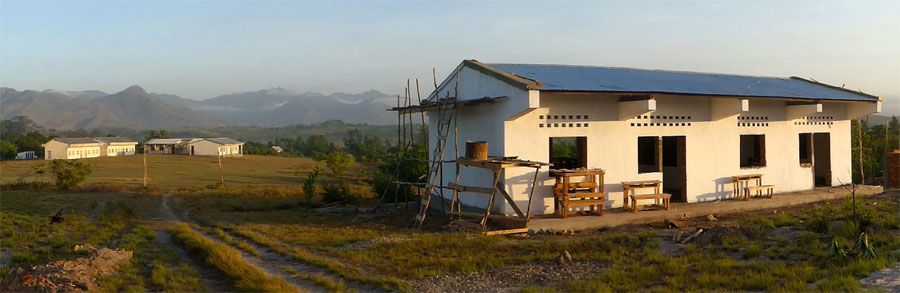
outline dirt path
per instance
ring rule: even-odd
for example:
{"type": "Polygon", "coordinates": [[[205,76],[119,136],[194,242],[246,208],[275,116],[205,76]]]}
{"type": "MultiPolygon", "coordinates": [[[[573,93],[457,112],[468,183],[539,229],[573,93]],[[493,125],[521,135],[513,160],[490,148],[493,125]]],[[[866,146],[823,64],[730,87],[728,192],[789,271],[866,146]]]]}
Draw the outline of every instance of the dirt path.
{"type": "Polygon", "coordinates": [[[286,261],[283,259],[277,259],[280,255],[273,253],[263,253],[261,258],[256,257],[227,243],[220,239],[190,225],[192,222],[186,221],[175,215],[169,204],[169,199],[172,194],[164,194],[161,203],[161,211],[165,218],[169,221],[186,223],[195,232],[219,244],[225,245],[240,253],[244,261],[257,267],[269,274],[280,277],[289,283],[299,288],[305,292],[324,292],[328,290],[319,286],[314,283],[285,270],[284,267],[289,267],[302,272],[306,264],[299,264],[295,262],[286,261]]]}
{"type": "Polygon", "coordinates": [[[872,273],[872,274],[865,278],[860,280],[865,288],[880,290],[887,292],[900,292],[900,262],[898,262],[880,271],[872,273]]]}
{"type": "MultiPolygon", "coordinates": [[[[331,271],[314,265],[303,263],[291,256],[282,254],[262,245],[260,245],[250,239],[227,230],[224,230],[233,237],[244,240],[255,249],[259,251],[265,256],[270,256],[277,261],[281,261],[292,264],[292,268],[302,273],[315,275],[318,274],[341,282],[349,288],[364,292],[382,292],[385,290],[371,286],[371,285],[345,279],[331,271]]],[[[312,254],[310,251],[300,246],[290,244],[274,239],[269,239],[272,241],[291,250],[300,250],[312,254]]],[[[339,260],[330,258],[330,257],[319,255],[319,256],[333,261],[342,262],[339,260]]]]}
{"type": "Polygon", "coordinates": [[[171,239],[171,234],[163,230],[158,230],[154,242],[161,245],[171,248],[175,254],[181,260],[185,262],[189,265],[197,269],[203,288],[210,292],[221,292],[234,291],[226,282],[227,277],[222,273],[209,265],[196,260],[189,255],[189,253],[180,246],[175,244],[171,239]]]}

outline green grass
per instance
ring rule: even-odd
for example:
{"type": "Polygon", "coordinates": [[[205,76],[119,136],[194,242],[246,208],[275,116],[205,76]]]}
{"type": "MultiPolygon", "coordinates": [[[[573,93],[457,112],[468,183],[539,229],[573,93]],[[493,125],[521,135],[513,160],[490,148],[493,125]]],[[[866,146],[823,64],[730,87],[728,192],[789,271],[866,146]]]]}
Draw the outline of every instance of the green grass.
{"type": "Polygon", "coordinates": [[[238,251],[221,244],[216,243],[193,230],[187,224],[172,224],[168,228],[174,239],[194,253],[203,257],[207,262],[220,270],[233,280],[235,288],[242,290],[261,292],[295,292],[299,290],[279,277],[270,276],[259,268],[245,262],[238,251]]]}
{"type": "MultiPolygon", "coordinates": [[[[238,158],[223,158],[224,176],[227,186],[264,185],[301,185],[304,177],[315,168],[316,162],[307,158],[298,158],[263,156],[246,156],[238,158]]],[[[148,185],[166,190],[180,188],[192,188],[219,184],[218,162],[216,157],[161,155],[148,155],[148,166],[150,181],[148,185]]],[[[137,187],[142,184],[143,172],[143,155],[116,157],[104,157],[84,159],[93,166],[93,173],[87,177],[87,183],[116,184],[137,187]]],[[[28,173],[32,166],[45,162],[36,159],[35,161],[0,161],[0,184],[4,184],[17,182],[21,176],[28,173]]],[[[47,181],[51,179],[30,176],[25,180],[43,180],[47,181]]]]}

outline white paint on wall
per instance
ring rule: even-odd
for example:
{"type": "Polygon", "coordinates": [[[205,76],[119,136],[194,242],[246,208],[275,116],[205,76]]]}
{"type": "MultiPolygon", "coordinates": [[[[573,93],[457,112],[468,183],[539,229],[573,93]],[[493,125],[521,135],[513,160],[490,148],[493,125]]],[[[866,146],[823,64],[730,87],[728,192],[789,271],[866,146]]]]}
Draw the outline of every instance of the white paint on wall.
{"type": "MultiPolygon", "coordinates": [[[[466,140],[487,140],[490,156],[517,156],[522,159],[549,162],[549,137],[587,137],[587,168],[604,168],[608,198],[607,207],[620,207],[623,201],[621,182],[637,180],[663,180],[663,172],[638,173],[637,139],[642,136],[684,136],[686,140],[686,189],[688,203],[730,198],[732,193],[731,176],[746,174],[763,174],[763,183],[775,185],[776,193],[814,188],[813,168],[801,166],[799,160],[799,133],[830,133],[831,183],[835,185],[850,182],[850,119],[862,112],[875,110],[875,103],[825,102],[815,106],[813,114],[789,117],[787,102],[774,99],[754,99],[742,97],[713,97],[654,95],[654,106],[647,100],[632,102],[644,114],[620,115],[622,104],[617,96],[601,94],[569,94],[521,89],[467,67],[460,67],[458,80],[455,74],[448,78],[438,92],[440,97],[457,96],[462,100],[486,97],[506,96],[510,98],[493,103],[461,107],[458,113],[459,148],[462,155],[466,140]],[[766,167],[740,168],[740,135],[765,135],[766,167]]],[[[510,168],[501,176],[502,183],[524,211],[534,169],[510,168]]],[[[536,215],[553,213],[552,180],[544,168],[538,176],[532,210],[536,215]]],[[[462,166],[459,179],[463,185],[488,187],[491,182],[490,171],[462,166]]],[[[429,151],[433,158],[439,120],[436,112],[428,112],[430,142],[429,151]]],[[[462,193],[462,204],[482,208],[486,206],[486,195],[462,193]]],[[[444,164],[444,182],[454,182],[454,164],[444,164]]],[[[512,214],[512,209],[501,199],[495,204],[495,213],[512,214]]],[[[443,160],[456,159],[451,133],[443,160]]],[[[443,195],[448,198],[453,194],[449,192],[443,195]]]]}

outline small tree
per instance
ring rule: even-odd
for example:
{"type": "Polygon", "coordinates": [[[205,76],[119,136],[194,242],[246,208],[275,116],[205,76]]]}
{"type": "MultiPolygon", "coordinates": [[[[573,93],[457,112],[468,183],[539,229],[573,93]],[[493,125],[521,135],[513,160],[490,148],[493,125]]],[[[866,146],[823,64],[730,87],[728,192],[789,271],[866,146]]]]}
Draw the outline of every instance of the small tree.
{"type": "Polygon", "coordinates": [[[86,180],[87,176],[91,174],[92,170],[91,165],[80,160],[64,160],[59,159],[55,160],[52,160],[46,170],[55,180],[56,186],[61,189],[71,189],[86,180]]]}
{"type": "Polygon", "coordinates": [[[303,187],[303,191],[307,202],[309,202],[315,197],[316,193],[316,181],[320,171],[316,167],[307,177],[304,182],[303,187]]]}
{"type": "Polygon", "coordinates": [[[331,172],[331,175],[340,181],[340,177],[344,175],[347,171],[355,166],[356,162],[353,156],[339,151],[335,151],[323,157],[324,162],[325,161],[326,165],[331,172]]]}

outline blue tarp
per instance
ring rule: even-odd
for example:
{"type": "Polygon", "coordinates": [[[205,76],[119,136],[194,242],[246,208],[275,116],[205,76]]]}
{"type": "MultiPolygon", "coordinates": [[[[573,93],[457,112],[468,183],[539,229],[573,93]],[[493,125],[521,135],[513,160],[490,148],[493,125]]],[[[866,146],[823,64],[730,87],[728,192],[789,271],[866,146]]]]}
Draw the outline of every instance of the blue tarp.
{"type": "Polygon", "coordinates": [[[540,82],[541,86],[540,90],[551,91],[657,93],[751,97],[770,97],[824,100],[876,101],[877,97],[834,88],[795,78],[779,78],[673,71],[609,67],[554,65],[526,64],[487,64],[489,66],[540,82]]]}

